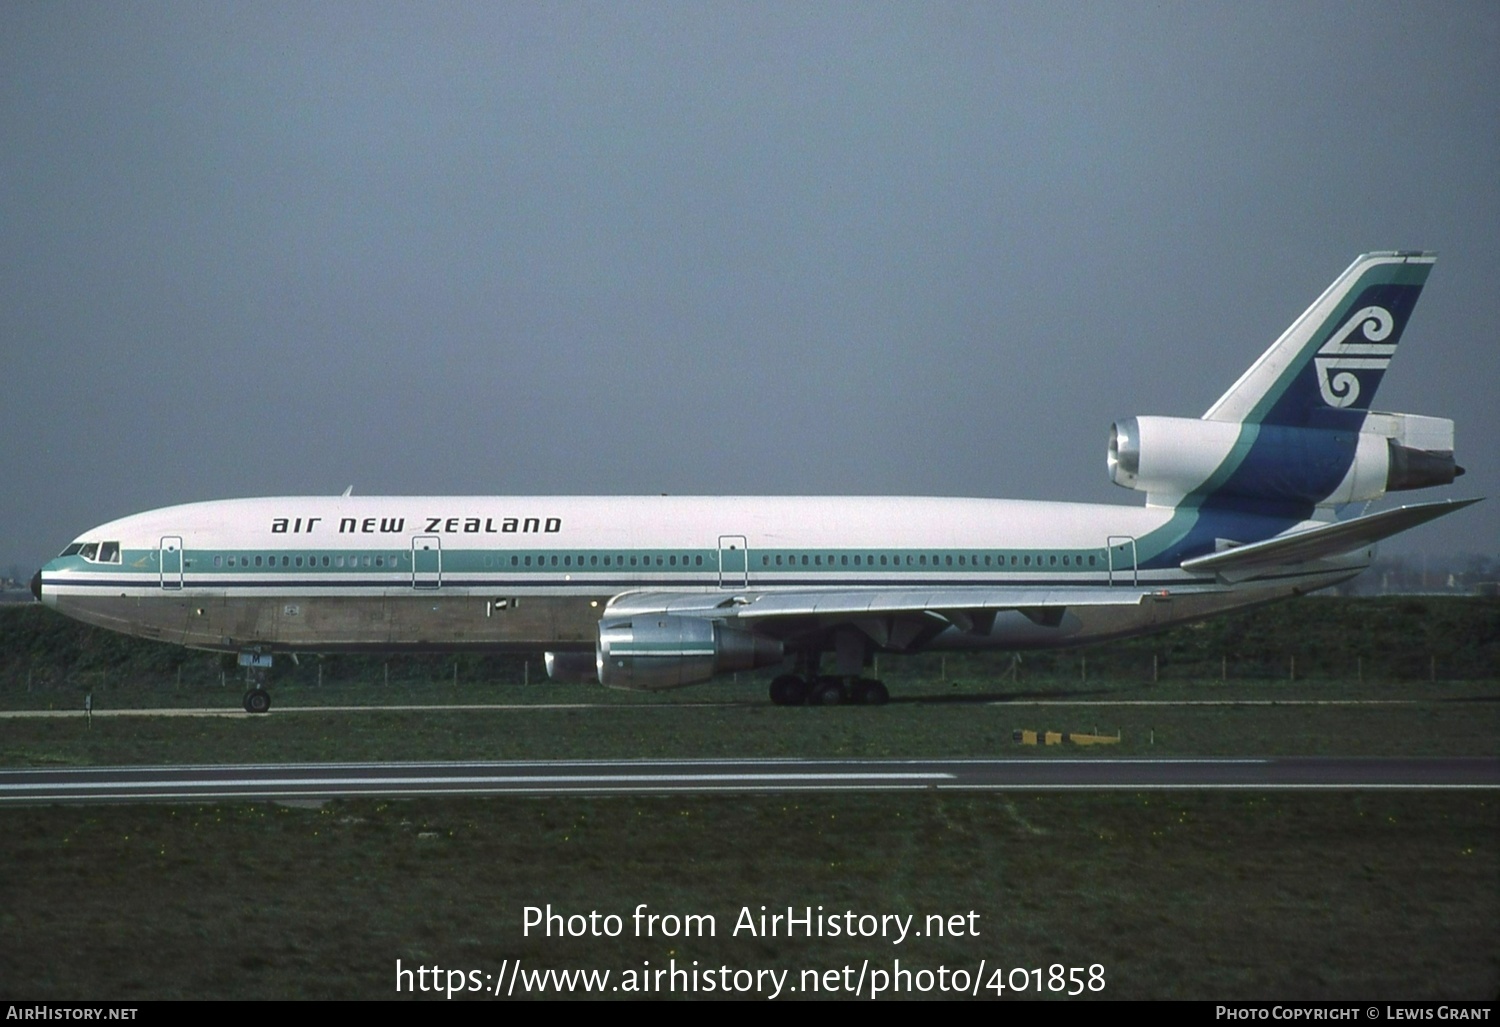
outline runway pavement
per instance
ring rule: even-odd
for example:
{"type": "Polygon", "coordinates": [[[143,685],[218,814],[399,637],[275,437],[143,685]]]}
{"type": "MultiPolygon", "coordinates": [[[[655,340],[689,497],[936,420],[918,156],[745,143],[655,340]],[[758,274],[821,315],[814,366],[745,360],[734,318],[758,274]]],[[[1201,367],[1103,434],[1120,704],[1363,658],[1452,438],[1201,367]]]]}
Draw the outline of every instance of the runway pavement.
{"type": "MultiPolygon", "coordinates": [[[[446,712],[531,712],[642,709],[726,708],[762,708],[765,702],[709,700],[687,702],[676,700],[667,702],[532,703],[340,705],[286,706],[273,709],[270,716],[341,713],[446,712]]],[[[1271,706],[1368,707],[1418,706],[1453,701],[1444,699],[1221,699],[1194,700],[1178,699],[1129,700],[1092,699],[1088,700],[1007,698],[998,700],[978,696],[960,697],[959,701],[978,706],[1035,707],[1267,707],[1271,706]]],[[[162,717],[257,718],[267,714],[250,714],[237,706],[213,707],[162,707],[95,709],[89,714],[80,708],[59,710],[0,710],[0,719],[83,719],[89,715],[102,718],[162,717]]],[[[894,704],[932,702],[931,696],[893,700],[894,704]]],[[[940,701],[945,706],[954,701],[944,696],[940,701]]]]}
{"type": "Polygon", "coordinates": [[[767,793],[938,789],[1039,791],[1054,790],[1435,790],[1500,789],[1500,758],[1234,758],[1135,759],[1038,757],[1013,759],[855,760],[754,759],[744,760],[443,762],[433,763],[282,764],[223,766],[50,768],[0,771],[0,804],[225,799],[320,799],[357,796],[474,795],[767,793]]]}

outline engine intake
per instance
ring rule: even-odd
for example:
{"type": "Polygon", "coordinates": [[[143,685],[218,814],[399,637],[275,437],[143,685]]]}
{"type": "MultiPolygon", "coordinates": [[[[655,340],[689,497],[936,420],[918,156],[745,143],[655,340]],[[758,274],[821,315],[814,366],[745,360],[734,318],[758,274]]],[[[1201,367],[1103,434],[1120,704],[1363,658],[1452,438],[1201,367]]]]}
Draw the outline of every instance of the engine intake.
{"type": "Polygon", "coordinates": [[[597,651],[597,679],[606,686],[634,690],[661,690],[704,682],[721,673],[759,668],[780,662],[783,657],[782,642],[701,618],[658,614],[600,623],[597,651]]]}

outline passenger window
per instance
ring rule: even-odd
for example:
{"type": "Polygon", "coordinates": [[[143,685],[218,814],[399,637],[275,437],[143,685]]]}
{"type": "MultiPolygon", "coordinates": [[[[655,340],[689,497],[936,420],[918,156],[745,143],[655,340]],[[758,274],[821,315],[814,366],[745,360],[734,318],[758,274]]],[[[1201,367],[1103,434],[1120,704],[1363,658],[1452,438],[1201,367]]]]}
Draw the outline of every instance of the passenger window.
{"type": "Polygon", "coordinates": [[[213,559],[213,564],[217,567],[222,565],[222,556],[216,555],[213,559]]]}
{"type": "MultiPolygon", "coordinates": [[[[374,559],[374,563],[375,567],[379,568],[384,566],[384,555],[377,555],[374,559]]],[[[300,565],[300,557],[298,561],[300,565]]]]}

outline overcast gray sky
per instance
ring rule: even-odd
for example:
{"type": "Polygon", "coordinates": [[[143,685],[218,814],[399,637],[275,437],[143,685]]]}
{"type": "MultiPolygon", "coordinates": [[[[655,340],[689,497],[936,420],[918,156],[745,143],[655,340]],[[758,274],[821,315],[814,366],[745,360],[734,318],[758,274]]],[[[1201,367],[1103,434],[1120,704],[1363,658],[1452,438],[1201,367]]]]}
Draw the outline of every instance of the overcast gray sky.
{"type": "MultiPolygon", "coordinates": [[[[35,567],[92,524],[159,505],[240,495],[364,493],[912,493],[1140,503],[1105,476],[1109,421],[1134,414],[1198,415],[1360,251],[1428,247],[1441,255],[1376,405],[1455,419],[1466,479],[1436,495],[1499,497],[1500,6],[1492,2],[1234,3],[109,4],[11,1],[0,10],[0,563],[35,567]]],[[[1387,545],[1387,551],[1500,551],[1500,497],[1387,545]]]]}

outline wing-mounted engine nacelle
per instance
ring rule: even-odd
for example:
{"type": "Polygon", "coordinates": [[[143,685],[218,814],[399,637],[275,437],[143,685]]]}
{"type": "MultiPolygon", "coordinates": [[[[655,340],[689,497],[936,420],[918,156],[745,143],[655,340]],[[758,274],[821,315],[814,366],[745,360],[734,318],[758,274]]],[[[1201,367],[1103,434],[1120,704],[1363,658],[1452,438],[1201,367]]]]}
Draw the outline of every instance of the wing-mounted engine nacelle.
{"type": "Polygon", "coordinates": [[[598,679],[606,686],[638,690],[661,690],[704,682],[721,673],[759,668],[780,662],[784,655],[781,642],[702,618],[659,614],[651,614],[600,623],[597,655],[598,679]]]}
{"type": "Polygon", "coordinates": [[[1148,493],[1148,503],[1166,505],[1192,494],[1331,505],[1376,499],[1385,493],[1448,484],[1465,471],[1453,461],[1453,421],[1417,415],[1370,413],[1359,431],[1150,416],[1127,418],[1112,424],[1107,459],[1111,479],[1118,485],[1148,493]]]}

